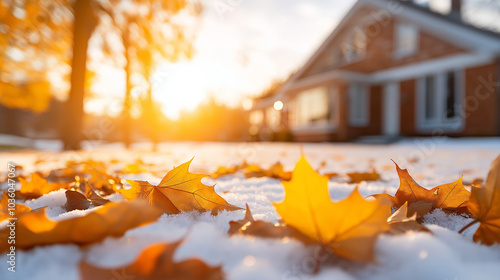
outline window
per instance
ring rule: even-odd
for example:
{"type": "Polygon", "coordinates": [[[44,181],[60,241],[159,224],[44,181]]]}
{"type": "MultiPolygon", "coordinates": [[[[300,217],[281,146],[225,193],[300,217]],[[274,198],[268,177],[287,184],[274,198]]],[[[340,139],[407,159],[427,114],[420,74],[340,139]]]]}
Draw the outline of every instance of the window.
{"type": "Polygon", "coordinates": [[[421,112],[420,123],[420,128],[425,130],[427,128],[448,128],[454,130],[459,130],[463,124],[463,120],[460,116],[459,108],[462,108],[462,100],[463,98],[461,89],[462,73],[459,71],[449,71],[447,72],[429,76],[422,78],[419,82],[419,111],[421,112]]]}
{"type": "Polygon", "coordinates": [[[354,52],[357,57],[359,57],[365,54],[366,51],[367,41],[366,35],[363,30],[357,28],[354,34],[353,42],[354,52]]]}
{"type": "Polygon", "coordinates": [[[397,25],[396,36],[396,56],[400,58],[408,56],[413,54],[417,51],[418,47],[418,40],[419,32],[416,26],[410,24],[402,23],[397,25]]]}
{"type": "Polygon", "coordinates": [[[368,88],[366,85],[358,84],[352,84],[349,89],[349,122],[351,126],[367,126],[369,123],[369,101],[368,88]]]}
{"type": "Polygon", "coordinates": [[[365,32],[361,28],[356,28],[355,31],[345,38],[340,44],[340,49],[339,54],[342,61],[350,62],[354,60],[359,59],[365,55],[366,51],[367,44],[367,40],[365,32]]]}
{"type": "Polygon", "coordinates": [[[429,77],[425,77],[425,117],[426,121],[431,121],[435,120],[438,116],[437,111],[436,113],[437,106],[435,106],[437,102],[436,85],[436,80],[434,76],[427,76],[429,77]]]}
{"type": "Polygon", "coordinates": [[[292,121],[292,125],[295,127],[300,127],[324,125],[328,124],[330,117],[330,110],[328,92],[328,87],[318,87],[304,91],[297,94],[294,101],[294,109],[292,121]]]}

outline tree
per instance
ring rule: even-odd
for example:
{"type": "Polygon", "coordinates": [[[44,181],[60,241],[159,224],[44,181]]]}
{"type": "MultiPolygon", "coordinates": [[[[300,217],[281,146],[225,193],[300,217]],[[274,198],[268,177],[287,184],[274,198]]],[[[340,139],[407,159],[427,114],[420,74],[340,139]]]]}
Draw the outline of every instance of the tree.
{"type": "Polygon", "coordinates": [[[82,138],[82,123],[84,112],[85,81],[86,79],[88,42],[97,24],[97,20],[92,5],[92,0],[76,0],[73,5],[74,18],[73,29],[73,50],[71,64],[72,68],[70,80],[71,86],[65,109],[64,123],[62,128],[61,134],[65,149],[79,149],[82,138]]]}
{"type": "Polygon", "coordinates": [[[66,0],[54,0],[44,4],[40,1],[17,0],[19,1],[0,0],[0,103],[8,107],[27,109],[37,112],[41,112],[47,109],[52,95],[58,93],[58,89],[51,86],[50,79],[55,76],[63,77],[68,74],[66,70],[71,56],[71,31],[66,26],[71,26],[72,16],[70,1],[66,0]]]}
{"type": "Polygon", "coordinates": [[[183,27],[175,22],[174,16],[187,7],[186,1],[182,0],[131,0],[125,5],[119,6],[116,0],[105,3],[101,3],[100,7],[110,18],[115,31],[119,34],[123,48],[123,53],[125,60],[124,68],[126,77],[126,90],[123,105],[122,121],[123,141],[127,148],[131,143],[131,118],[130,111],[132,103],[132,98],[131,94],[133,86],[131,76],[134,71],[141,73],[146,83],[140,87],[147,96],[147,102],[143,102],[143,111],[146,110],[153,126],[155,126],[155,114],[159,112],[154,105],[151,93],[152,87],[151,79],[153,70],[160,59],[164,58],[170,61],[176,61],[182,53],[189,57],[192,51],[190,38],[185,36],[183,27]]]}

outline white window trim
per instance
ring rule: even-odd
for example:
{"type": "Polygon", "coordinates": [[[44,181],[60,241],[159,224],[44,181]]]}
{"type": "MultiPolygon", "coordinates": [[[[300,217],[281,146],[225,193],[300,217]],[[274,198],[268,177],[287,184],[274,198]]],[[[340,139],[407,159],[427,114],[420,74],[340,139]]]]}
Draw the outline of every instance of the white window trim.
{"type": "Polygon", "coordinates": [[[420,39],[420,29],[415,25],[409,23],[403,22],[397,22],[394,26],[394,43],[393,41],[394,47],[394,57],[397,59],[401,59],[415,54],[419,51],[420,39]],[[412,50],[408,51],[404,51],[399,48],[399,41],[400,29],[402,25],[410,26],[413,28],[415,28],[416,34],[415,46],[412,50]]]}
{"type": "Polygon", "coordinates": [[[349,123],[351,127],[365,127],[369,125],[370,119],[370,97],[369,86],[365,84],[362,84],[359,83],[355,84],[351,84],[349,87],[348,91],[349,97],[348,96],[349,104],[349,111],[348,113],[349,123]],[[366,112],[365,113],[362,117],[358,118],[354,118],[352,114],[351,95],[353,94],[352,91],[354,90],[355,86],[360,86],[363,93],[364,98],[365,99],[360,102],[363,102],[362,107],[364,107],[363,112],[366,112]]]}
{"type": "Polygon", "coordinates": [[[417,120],[417,131],[423,133],[435,132],[436,130],[440,130],[443,132],[459,132],[463,131],[465,125],[463,108],[464,110],[465,92],[465,75],[463,70],[450,69],[450,70],[427,75],[422,77],[417,80],[416,90],[417,96],[416,104],[417,120]],[[434,76],[436,81],[434,92],[438,95],[436,107],[438,119],[433,121],[426,120],[425,115],[425,78],[428,76],[434,76]],[[446,95],[446,74],[453,71],[456,75],[455,84],[455,89],[457,92],[455,110],[456,108],[456,116],[452,119],[446,119],[445,115],[446,95]]]}
{"type": "MultiPolygon", "coordinates": [[[[303,133],[319,134],[324,133],[332,133],[336,132],[339,124],[340,117],[339,88],[336,86],[324,86],[327,88],[329,103],[329,110],[331,110],[330,117],[330,121],[327,123],[314,124],[304,125],[291,125],[290,128],[292,132],[303,133]]],[[[309,89],[313,89],[313,87],[309,89]]]]}
{"type": "Polygon", "coordinates": [[[362,28],[361,28],[350,31],[347,35],[343,37],[337,45],[339,46],[334,50],[335,58],[333,61],[332,65],[339,67],[352,64],[357,63],[365,59],[368,51],[367,49],[368,41],[368,37],[362,28]],[[354,53],[355,45],[355,41],[354,41],[357,31],[363,32],[366,41],[365,49],[360,53],[354,53]],[[353,50],[351,57],[340,56],[342,45],[345,43],[349,44],[353,50]]]}

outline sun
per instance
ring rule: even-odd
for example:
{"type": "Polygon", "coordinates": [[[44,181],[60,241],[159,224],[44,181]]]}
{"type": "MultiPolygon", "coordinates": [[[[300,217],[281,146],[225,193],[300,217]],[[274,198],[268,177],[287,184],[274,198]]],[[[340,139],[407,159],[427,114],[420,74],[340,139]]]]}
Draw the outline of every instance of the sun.
{"type": "Polygon", "coordinates": [[[194,110],[198,105],[208,98],[210,90],[208,86],[210,81],[216,78],[210,71],[206,71],[206,66],[196,62],[189,61],[185,62],[181,62],[164,65],[157,70],[153,77],[153,95],[155,100],[162,104],[162,108],[165,115],[171,119],[177,119],[181,111],[185,110],[188,111],[194,110]]]}

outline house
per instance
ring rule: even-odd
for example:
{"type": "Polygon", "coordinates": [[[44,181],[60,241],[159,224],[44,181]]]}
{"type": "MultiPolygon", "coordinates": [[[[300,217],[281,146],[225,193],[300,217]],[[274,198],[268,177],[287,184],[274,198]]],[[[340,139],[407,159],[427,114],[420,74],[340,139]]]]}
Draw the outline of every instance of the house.
{"type": "Polygon", "coordinates": [[[256,101],[250,113],[250,120],[253,132],[267,134],[288,130],[296,141],[349,141],[363,136],[382,135],[387,137],[444,135],[455,136],[500,136],[500,94],[499,90],[500,66],[500,34],[478,28],[461,21],[461,0],[451,0],[451,12],[447,14],[435,12],[426,7],[410,1],[380,0],[359,0],[301,69],[288,79],[273,96],[256,101]]]}

